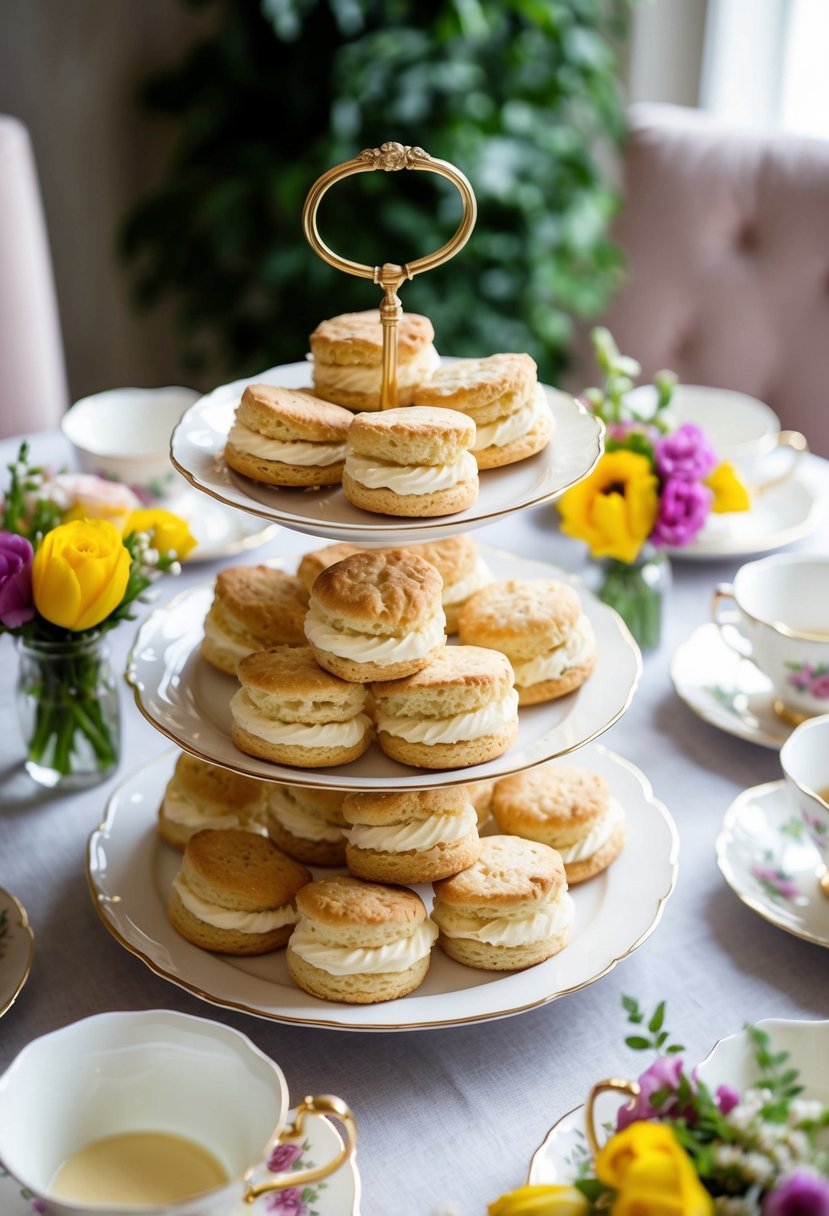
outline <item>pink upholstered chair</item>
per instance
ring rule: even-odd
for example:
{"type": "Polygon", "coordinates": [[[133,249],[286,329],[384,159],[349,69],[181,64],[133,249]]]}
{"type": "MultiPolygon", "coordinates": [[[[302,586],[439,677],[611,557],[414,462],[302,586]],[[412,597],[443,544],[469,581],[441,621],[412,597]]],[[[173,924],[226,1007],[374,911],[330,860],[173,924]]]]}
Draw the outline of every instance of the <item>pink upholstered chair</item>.
{"type": "MultiPolygon", "coordinates": [[[[829,457],[829,141],[735,132],[703,112],[664,105],[633,106],[624,166],[625,202],[615,232],[628,262],[628,278],[604,318],[622,350],[640,361],[646,378],[662,367],[672,368],[685,383],[737,389],[764,400],[779,415],[784,426],[804,431],[815,451],[829,457]]],[[[570,382],[592,383],[595,373],[582,366],[570,382]]]]}
{"type": "Polygon", "coordinates": [[[0,437],[43,430],[57,424],[69,401],[52,268],[34,160],[27,130],[16,118],[0,115],[0,437]]]}

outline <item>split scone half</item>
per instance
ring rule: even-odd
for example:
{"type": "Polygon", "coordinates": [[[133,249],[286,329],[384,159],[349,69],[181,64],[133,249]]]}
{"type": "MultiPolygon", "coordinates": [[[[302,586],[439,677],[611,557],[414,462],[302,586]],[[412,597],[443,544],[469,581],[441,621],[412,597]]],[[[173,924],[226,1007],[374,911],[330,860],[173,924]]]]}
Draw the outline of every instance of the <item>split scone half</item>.
{"type": "Polygon", "coordinates": [[[183,752],[178,758],[173,775],[167,785],[159,808],[157,826],[159,835],[175,848],[182,850],[196,832],[206,829],[223,830],[235,827],[265,835],[266,785],[262,782],[201,760],[183,752]]]}
{"type": "Polygon", "coordinates": [[[288,487],[302,487],[338,484],[341,479],[345,456],[345,439],[353,416],[349,412],[309,393],[265,384],[252,384],[245,389],[225,446],[225,460],[232,470],[263,484],[288,487]]]}
{"type": "Polygon", "coordinates": [[[474,421],[477,431],[473,451],[480,470],[499,467],[525,459],[544,449],[554,435],[555,421],[543,388],[538,384],[536,363],[528,354],[497,354],[486,358],[457,360],[442,366],[429,381],[419,388],[415,396],[416,406],[447,408],[462,412],[474,421]]]}
{"type": "Polygon", "coordinates": [[[355,876],[374,881],[408,884],[426,883],[455,873],[469,865],[477,858],[480,846],[477,827],[477,814],[464,786],[442,789],[380,794],[348,794],[343,803],[347,842],[346,855],[348,868],[355,876]]]}
{"type": "Polygon", "coordinates": [[[623,850],[626,840],[626,821],[623,809],[600,774],[580,767],[549,763],[497,781],[493,797],[493,814],[501,831],[543,843],[555,849],[562,858],[568,882],[571,886],[593,877],[606,869],[623,850]]]}
{"type": "MultiPolygon", "coordinates": [[[[309,337],[313,363],[314,392],[320,397],[355,411],[378,411],[381,403],[383,332],[379,308],[360,312],[344,314],[322,321],[309,337]]],[[[402,313],[397,328],[397,406],[411,405],[416,387],[429,379],[440,362],[433,343],[434,329],[428,318],[414,313],[402,313]]]]}
{"type": "Polygon", "coordinates": [[[296,577],[281,570],[262,565],[251,567],[231,567],[220,572],[216,579],[214,598],[205,620],[201,654],[213,666],[227,674],[233,675],[240,660],[257,651],[276,645],[305,645],[304,618],[307,607],[307,595],[296,577]]]}
{"type": "Polygon", "coordinates": [[[471,646],[445,647],[434,660],[420,672],[400,680],[373,684],[371,691],[372,709],[381,749],[394,760],[417,767],[441,769],[459,768],[483,763],[503,754],[516,738],[518,727],[518,695],[513,686],[513,671],[505,656],[497,651],[471,646]]]}
{"type": "Polygon", "coordinates": [[[574,911],[562,861],[556,852],[545,845],[511,836],[505,835],[482,838],[479,858],[471,867],[434,885],[433,918],[440,929],[439,944],[448,956],[468,966],[497,971],[512,970],[534,966],[559,952],[569,941],[574,911]]]}
{"type": "Polygon", "coordinates": [[[324,866],[341,866],[345,864],[346,842],[344,831],[346,823],[342,813],[343,792],[269,783],[267,787],[266,806],[267,833],[277,846],[290,856],[309,865],[324,866]]]}
{"type": "Polygon", "coordinates": [[[176,931],[193,944],[214,952],[243,956],[268,953],[286,944],[297,921],[295,898],[301,888],[312,880],[306,868],[284,854],[267,837],[236,829],[217,831],[208,829],[195,834],[186,846],[179,871],[173,882],[168,905],[168,917],[176,931]]]}
{"type": "Polygon", "coordinates": [[[372,724],[364,711],[366,691],[362,685],[342,680],[319,667],[310,647],[286,647],[282,646],[254,654],[240,662],[237,672],[241,687],[231,699],[232,741],[242,752],[277,763],[303,768],[330,767],[350,762],[363,754],[372,739],[372,724]]]}
{"type": "Polygon", "coordinates": [[[566,584],[553,580],[510,580],[491,584],[476,594],[464,605],[459,617],[459,635],[462,642],[499,650],[507,656],[514,670],[521,705],[529,705],[556,699],[579,688],[593,672],[596,658],[596,644],[592,625],[583,610],[577,593],[566,584]]]}
{"type": "Polygon", "coordinates": [[[441,597],[446,619],[446,634],[457,634],[459,615],[462,607],[471,596],[494,580],[494,576],[480,554],[476,541],[470,535],[459,535],[439,541],[406,546],[406,552],[415,553],[431,563],[438,571],[443,581],[441,597]]]}
{"type": "Polygon", "coordinates": [[[340,542],[326,546],[321,549],[311,551],[303,555],[298,565],[296,576],[308,596],[317,577],[323,570],[345,558],[361,551],[360,547],[347,542],[340,542]]]}
{"type": "Polygon", "coordinates": [[[433,566],[421,558],[402,550],[366,550],[354,554],[324,569],[313,583],[304,628],[318,664],[342,679],[357,682],[395,679],[414,673],[430,662],[445,647],[445,618],[441,603],[441,578],[433,566]]]}

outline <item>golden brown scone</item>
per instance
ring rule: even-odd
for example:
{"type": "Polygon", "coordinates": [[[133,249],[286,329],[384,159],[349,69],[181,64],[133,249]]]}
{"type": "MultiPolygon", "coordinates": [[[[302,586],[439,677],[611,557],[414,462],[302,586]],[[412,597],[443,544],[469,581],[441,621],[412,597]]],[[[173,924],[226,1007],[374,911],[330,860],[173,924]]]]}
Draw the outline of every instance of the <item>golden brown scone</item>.
{"type": "MultiPolygon", "coordinates": [[[[315,390],[319,396],[353,410],[379,411],[382,379],[382,352],[383,336],[379,310],[345,314],[323,321],[310,336],[315,390]]],[[[397,406],[411,405],[414,389],[429,378],[439,361],[433,345],[434,331],[428,318],[411,313],[403,313],[398,324],[397,406]]]]}
{"type": "Polygon", "coordinates": [[[466,787],[382,794],[347,794],[342,808],[347,827],[347,863],[350,871],[358,877],[380,882],[405,883],[426,883],[455,873],[473,863],[479,853],[477,814],[469,799],[466,787]]]}
{"type": "Polygon", "coordinates": [[[167,785],[158,813],[158,832],[165,841],[182,851],[195,832],[208,828],[216,829],[241,828],[246,830],[264,832],[266,784],[204,761],[182,752],[178,758],[173,775],[167,785]]]}
{"type": "Polygon", "coordinates": [[[225,458],[228,465],[237,472],[265,484],[281,486],[307,486],[337,484],[341,478],[344,459],[346,434],[351,422],[350,412],[308,393],[265,384],[252,384],[245,389],[226,443],[225,458]]]}
{"type": "Polygon", "coordinates": [[[532,966],[554,955],[567,943],[572,925],[573,907],[561,858],[547,846],[512,836],[483,837],[479,858],[473,865],[457,875],[435,883],[433,917],[440,930],[439,943],[445,953],[460,963],[486,970],[511,970],[532,966]]]}
{"type": "Polygon", "coordinates": [[[307,594],[310,594],[311,588],[317,576],[325,569],[349,556],[361,551],[359,547],[347,542],[340,542],[310,552],[303,555],[297,569],[297,577],[307,594]]]}
{"type": "Polygon", "coordinates": [[[479,553],[477,542],[470,535],[459,535],[439,541],[406,546],[407,551],[417,553],[437,569],[443,579],[442,601],[446,619],[446,633],[451,634],[457,632],[460,609],[471,596],[493,580],[493,575],[479,553]]]}
{"type": "Polygon", "coordinates": [[[251,653],[275,645],[305,645],[304,618],[307,607],[307,595],[297,578],[281,570],[264,565],[226,568],[217,577],[213,602],[204,622],[205,634],[201,649],[202,656],[215,667],[228,674],[234,674],[239,661],[251,653]]]}
{"type": "Polygon", "coordinates": [[[173,927],[190,942],[207,950],[234,955],[255,955],[273,951],[286,943],[297,920],[295,898],[301,888],[312,880],[310,872],[280,851],[267,837],[236,829],[222,831],[205,830],[195,834],[187,844],[179,871],[173,883],[167,912],[173,927]]]}
{"type": "Polygon", "coordinates": [[[278,763],[300,767],[329,767],[350,762],[363,754],[372,739],[371,722],[364,712],[365,687],[344,681],[319,667],[310,647],[278,647],[249,656],[238,665],[237,674],[242,686],[229,703],[233,717],[232,740],[243,752],[278,763]]]}
{"type": "MultiPolygon", "coordinates": [[[[474,452],[480,470],[496,468],[519,462],[536,454],[547,447],[555,432],[555,420],[542,390],[540,389],[536,405],[532,412],[528,429],[522,429],[527,416],[516,417],[516,428],[518,432],[515,438],[506,440],[498,432],[496,423],[490,428],[480,428],[474,452]],[[491,432],[499,441],[490,444],[486,439],[491,432]]],[[[511,434],[513,429],[504,427],[505,434],[511,434]]]]}
{"type": "Polygon", "coordinates": [[[518,727],[517,694],[514,689],[512,669],[507,659],[497,651],[467,646],[446,647],[428,666],[411,677],[372,685],[372,705],[380,746],[392,758],[413,766],[440,769],[467,767],[495,758],[505,752],[516,736],[518,727]]]}
{"type": "Polygon", "coordinates": [[[492,799],[496,782],[491,780],[477,782],[466,787],[469,798],[476,811],[479,831],[484,827],[490,817],[492,799]]]}
{"type": "Polygon", "coordinates": [[[345,822],[342,812],[343,794],[339,791],[273,784],[269,784],[267,800],[267,828],[269,837],[287,854],[309,865],[326,866],[341,866],[345,864],[345,822]]]}
{"type": "Polygon", "coordinates": [[[441,604],[442,581],[434,567],[421,558],[404,550],[364,550],[351,555],[323,570],[314,581],[304,631],[319,664],[341,678],[357,682],[394,679],[416,672],[430,662],[445,645],[445,619],[441,604]]]}
{"type": "Polygon", "coordinates": [[[289,973],[298,985],[312,995],[327,1000],[366,1005],[403,996],[417,987],[425,977],[437,931],[417,893],[404,888],[367,883],[353,877],[335,876],[309,884],[302,899],[296,899],[300,921],[291,937],[286,955],[289,973]]]}

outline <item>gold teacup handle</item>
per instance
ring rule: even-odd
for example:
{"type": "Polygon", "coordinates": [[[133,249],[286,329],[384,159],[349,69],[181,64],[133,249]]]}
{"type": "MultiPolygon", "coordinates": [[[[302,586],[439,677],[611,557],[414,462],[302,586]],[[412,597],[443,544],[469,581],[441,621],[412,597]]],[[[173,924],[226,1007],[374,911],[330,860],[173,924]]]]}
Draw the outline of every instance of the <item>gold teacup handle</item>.
{"type": "Polygon", "coordinates": [[[807,439],[801,432],[793,430],[782,430],[776,434],[769,451],[778,450],[782,448],[788,449],[791,458],[786,469],[781,474],[766,481],[754,485],[750,488],[756,494],[762,494],[785,483],[790,480],[801,457],[810,450],[807,439]]]}
{"type": "Polygon", "coordinates": [[[338,1153],[324,1165],[299,1171],[291,1171],[277,1175],[259,1184],[246,1187],[243,1198],[245,1203],[251,1204],[261,1195],[288,1187],[301,1187],[325,1179],[354,1155],[356,1144],[356,1123],[350,1108],[338,1097],[331,1095],[305,1096],[298,1105],[295,1119],[282,1130],[278,1137],[280,1144],[302,1135],[307,1117],[313,1116],[333,1116],[345,1127],[347,1139],[338,1153]]]}
{"type": "Polygon", "coordinates": [[[380,405],[383,410],[397,405],[397,337],[402,308],[397,292],[402,283],[449,260],[467,243],[476,222],[477,204],[471,185],[463,173],[449,162],[432,157],[419,147],[387,142],[376,148],[364,150],[356,157],[330,169],[313,184],[305,200],[302,215],[303,232],[313,250],[327,263],[346,273],[373,281],[382,287],[385,293],[380,309],[383,332],[383,371],[380,405]],[[317,224],[317,213],[322,198],[332,185],[352,175],[379,170],[391,172],[403,169],[432,172],[447,179],[459,190],[463,204],[463,214],[460,225],[452,238],[437,251],[401,265],[389,263],[374,267],[347,259],[331,250],[320,236],[317,224]]]}
{"type": "Polygon", "coordinates": [[[595,1104],[599,1096],[605,1092],[615,1092],[624,1094],[634,1100],[640,1093],[640,1087],[637,1082],[625,1079],[611,1078],[599,1082],[593,1086],[588,1096],[585,1108],[585,1129],[591,1153],[595,1159],[601,1147],[595,1128],[595,1104]]]}

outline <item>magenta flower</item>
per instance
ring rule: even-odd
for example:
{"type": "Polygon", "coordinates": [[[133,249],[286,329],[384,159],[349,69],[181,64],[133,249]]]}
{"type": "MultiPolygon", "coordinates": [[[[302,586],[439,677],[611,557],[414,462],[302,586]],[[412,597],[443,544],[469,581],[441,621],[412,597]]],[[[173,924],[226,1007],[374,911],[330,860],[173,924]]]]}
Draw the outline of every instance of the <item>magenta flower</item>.
{"type": "Polygon", "coordinates": [[[753,866],[750,872],[772,896],[776,895],[788,899],[796,899],[800,894],[799,887],[783,872],[767,866],[753,866]]]}
{"type": "Polygon", "coordinates": [[[686,481],[702,481],[712,472],[717,463],[717,458],[711,443],[698,425],[689,422],[682,425],[675,431],[659,440],[655,446],[655,459],[657,471],[664,479],[674,478],[686,481]]]}
{"type": "Polygon", "coordinates": [[[810,694],[816,698],[821,699],[825,699],[829,698],[829,673],[824,673],[812,679],[809,689],[810,694]]]}
{"type": "Polygon", "coordinates": [[[733,1088],[724,1084],[718,1087],[716,1091],[716,1098],[718,1107],[723,1115],[727,1115],[740,1103],[740,1094],[733,1088]]]}
{"type": "Polygon", "coordinates": [[[763,1203],[763,1216],[829,1216],[829,1183],[818,1176],[801,1170],[790,1175],[777,1185],[774,1190],[767,1195],[763,1203]]]}
{"type": "Polygon", "coordinates": [[[814,669],[810,663],[805,663],[798,665],[788,664],[793,673],[788,677],[788,682],[791,686],[802,689],[807,689],[812,681],[814,674],[814,669]]]}
{"type": "Polygon", "coordinates": [[[621,1108],[617,1114],[616,1130],[620,1132],[634,1122],[653,1118],[657,1116],[675,1115],[679,1113],[676,1097],[680,1079],[683,1072],[683,1061],[674,1057],[660,1057],[638,1079],[640,1092],[631,1105],[621,1108]],[[652,1105],[652,1098],[658,1091],[668,1091],[664,1100],[657,1106],[652,1105]]]}
{"type": "Polygon", "coordinates": [[[302,1147],[294,1144],[282,1144],[275,1147],[267,1163],[267,1167],[271,1172],[278,1173],[290,1170],[293,1166],[302,1156],[302,1147]]]}
{"type": "Polygon", "coordinates": [[[267,1199],[267,1209],[272,1212],[280,1213],[284,1216],[305,1216],[308,1206],[303,1202],[301,1190],[295,1186],[275,1193],[267,1199]]]}
{"type": "Polygon", "coordinates": [[[33,619],[35,615],[31,587],[31,573],[33,550],[28,540],[14,533],[0,531],[0,624],[9,629],[14,629],[33,619]]]}
{"type": "Polygon", "coordinates": [[[660,496],[657,517],[650,538],[656,547],[682,547],[693,541],[707,520],[713,499],[712,492],[699,482],[670,478],[663,486],[660,496]]]}

